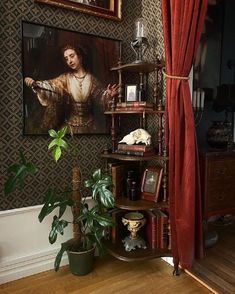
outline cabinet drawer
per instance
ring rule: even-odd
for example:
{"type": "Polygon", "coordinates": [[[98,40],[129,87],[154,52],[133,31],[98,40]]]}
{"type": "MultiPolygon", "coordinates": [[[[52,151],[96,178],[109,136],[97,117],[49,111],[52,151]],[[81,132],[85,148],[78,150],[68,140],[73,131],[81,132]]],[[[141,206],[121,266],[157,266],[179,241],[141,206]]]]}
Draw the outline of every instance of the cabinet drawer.
{"type": "Polygon", "coordinates": [[[218,179],[226,177],[235,178],[235,159],[231,159],[225,158],[227,159],[221,159],[208,161],[208,174],[207,174],[209,182],[210,181],[214,179],[214,180],[218,180],[218,179]]]}
{"type": "Polygon", "coordinates": [[[216,210],[235,207],[235,184],[230,182],[225,185],[208,185],[207,190],[207,209],[210,210],[216,210]]]}

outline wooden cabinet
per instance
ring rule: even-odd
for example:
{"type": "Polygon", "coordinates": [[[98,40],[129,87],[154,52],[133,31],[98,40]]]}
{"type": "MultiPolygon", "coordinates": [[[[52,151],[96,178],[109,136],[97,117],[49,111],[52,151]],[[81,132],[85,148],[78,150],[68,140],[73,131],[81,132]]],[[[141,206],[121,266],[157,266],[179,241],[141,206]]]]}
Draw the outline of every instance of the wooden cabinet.
{"type": "Polygon", "coordinates": [[[212,216],[229,214],[233,214],[235,211],[235,152],[224,152],[205,152],[201,153],[200,157],[201,181],[202,186],[203,208],[203,214],[204,220],[208,220],[212,216]]]}
{"type": "MultiPolygon", "coordinates": [[[[163,127],[164,115],[164,107],[163,102],[158,93],[158,79],[159,73],[163,65],[159,62],[155,63],[157,64],[145,63],[120,65],[110,70],[118,71],[117,72],[119,79],[120,90],[119,92],[118,101],[113,100],[109,105],[109,109],[104,113],[111,118],[111,131],[112,149],[108,151],[107,149],[101,156],[106,160],[108,166],[108,161],[115,161],[125,163],[135,163],[141,166],[146,165],[151,161],[151,165],[156,164],[161,164],[163,171],[163,175],[161,183],[161,190],[162,196],[160,201],[153,202],[142,199],[136,201],[132,201],[125,197],[127,195],[118,195],[115,202],[115,207],[127,212],[132,211],[146,211],[157,208],[168,213],[167,176],[167,165],[168,161],[167,152],[164,145],[163,127]],[[146,129],[146,116],[153,116],[152,119],[157,119],[157,129],[154,129],[154,133],[156,145],[156,154],[149,156],[136,156],[124,155],[116,153],[118,141],[118,133],[117,135],[118,126],[122,121],[122,115],[128,115],[131,119],[135,117],[139,118],[138,120],[140,128],[146,129]],[[144,83],[144,75],[148,76],[148,74],[152,72],[154,76],[153,96],[151,100],[154,106],[151,109],[143,107],[135,107],[128,109],[125,107],[121,108],[116,106],[117,102],[121,103],[126,101],[126,99],[123,95],[123,72],[129,72],[133,74],[138,74],[140,78],[139,88],[142,90],[144,83]]],[[[109,251],[112,255],[122,260],[130,261],[147,259],[164,256],[171,256],[170,245],[163,249],[153,249],[148,247],[147,249],[137,249],[129,252],[125,250],[121,240],[120,240],[114,244],[112,242],[107,243],[109,251]]],[[[170,237],[169,229],[168,225],[168,232],[170,237]]],[[[148,96],[145,100],[149,100],[148,96]]]]}

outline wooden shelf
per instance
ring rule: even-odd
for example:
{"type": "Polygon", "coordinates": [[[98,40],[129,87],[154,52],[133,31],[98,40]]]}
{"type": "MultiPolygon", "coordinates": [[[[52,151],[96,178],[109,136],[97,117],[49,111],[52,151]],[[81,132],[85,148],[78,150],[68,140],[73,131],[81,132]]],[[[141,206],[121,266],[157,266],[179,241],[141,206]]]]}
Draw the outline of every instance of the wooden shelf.
{"type": "Polygon", "coordinates": [[[152,72],[157,68],[155,67],[159,68],[159,69],[164,67],[164,66],[163,62],[160,62],[157,64],[145,62],[140,62],[142,63],[136,63],[122,64],[118,66],[111,68],[111,71],[116,71],[120,70],[130,72],[144,73],[148,73],[152,72]]]}
{"type": "Polygon", "coordinates": [[[141,161],[158,160],[168,160],[169,158],[165,156],[161,156],[156,154],[157,155],[147,156],[132,156],[119,154],[113,153],[102,153],[101,156],[103,158],[115,159],[125,161],[141,161]]]}
{"type": "Polygon", "coordinates": [[[129,199],[125,197],[115,198],[115,207],[122,209],[134,211],[139,210],[146,210],[156,208],[167,209],[168,207],[168,203],[166,202],[154,202],[142,199],[140,199],[136,201],[129,200],[129,199]]]}
{"type": "Polygon", "coordinates": [[[132,63],[120,65],[115,67],[111,68],[111,71],[116,71],[120,70],[130,72],[135,72],[140,73],[138,72],[147,73],[154,71],[155,67],[156,67],[155,64],[143,62],[144,63],[132,63]]]}
{"type": "Polygon", "coordinates": [[[155,249],[145,248],[147,249],[138,248],[129,252],[125,250],[122,241],[120,240],[117,244],[113,244],[110,242],[106,242],[106,246],[109,253],[113,256],[121,260],[126,261],[138,261],[156,258],[163,257],[172,256],[172,254],[170,250],[166,249],[165,250],[159,249],[155,249]]]}
{"type": "Polygon", "coordinates": [[[104,114],[108,115],[117,114],[115,115],[122,114],[144,114],[142,113],[151,114],[163,114],[166,112],[163,110],[151,110],[153,109],[138,110],[138,108],[135,110],[119,110],[109,111],[105,111],[104,114]]]}

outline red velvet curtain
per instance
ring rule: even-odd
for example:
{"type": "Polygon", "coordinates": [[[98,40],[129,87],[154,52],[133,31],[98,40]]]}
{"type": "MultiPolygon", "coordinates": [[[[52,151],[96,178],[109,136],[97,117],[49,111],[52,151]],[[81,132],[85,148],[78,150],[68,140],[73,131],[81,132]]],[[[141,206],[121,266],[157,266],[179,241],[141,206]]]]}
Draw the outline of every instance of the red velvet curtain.
{"type": "Polygon", "coordinates": [[[194,121],[188,80],[177,78],[180,77],[188,77],[199,42],[204,22],[207,5],[207,0],[162,0],[162,15],[164,38],[166,66],[165,72],[172,77],[166,77],[166,143],[169,150],[169,194],[170,216],[172,245],[173,259],[176,266],[179,262],[183,268],[190,269],[195,258],[201,258],[203,255],[203,244],[202,223],[201,200],[198,156],[194,121]]]}

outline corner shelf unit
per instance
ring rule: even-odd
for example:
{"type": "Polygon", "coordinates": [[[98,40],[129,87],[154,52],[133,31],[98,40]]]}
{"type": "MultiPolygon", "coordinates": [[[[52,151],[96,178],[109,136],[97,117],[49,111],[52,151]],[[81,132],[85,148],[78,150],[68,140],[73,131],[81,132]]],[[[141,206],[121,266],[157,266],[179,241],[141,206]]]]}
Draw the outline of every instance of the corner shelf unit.
{"type": "MultiPolygon", "coordinates": [[[[118,72],[119,82],[119,90],[118,101],[113,98],[104,114],[111,117],[111,130],[112,150],[105,150],[100,156],[106,160],[108,167],[108,160],[130,162],[139,162],[140,166],[145,161],[161,161],[163,169],[162,185],[162,202],[153,202],[142,199],[135,201],[130,200],[122,195],[121,195],[115,199],[115,207],[127,211],[146,211],[157,208],[165,212],[169,212],[168,206],[167,183],[167,172],[168,158],[163,135],[164,131],[164,127],[163,125],[165,112],[162,98],[159,96],[158,89],[158,79],[159,73],[165,64],[157,59],[156,63],[144,63],[120,64],[116,67],[114,67],[110,70],[118,72]],[[117,121],[120,121],[121,116],[126,114],[139,116],[139,127],[146,129],[146,116],[151,115],[157,119],[158,127],[156,131],[156,154],[149,156],[134,156],[124,155],[116,153],[117,145],[117,128],[118,130],[117,121]],[[116,107],[117,102],[122,103],[127,100],[123,96],[123,72],[130,72],[135,74],[139,74],[139,89],[142,89],[144,85],[143,81],[145,76],[146,76],[148,82],[148,74],[153,72],[154,76],[153,89],[153,105],[152,109],[143,107],[137,107],[133,109],[129,109],[125,107],[122,109],[116,107]]],[[[167,256],[172,256],[170,248],[170,243],[166,249],[152,249],[148,246],[147,249],[139,249],[131,251],[126,251],[121,240],[117,240],[115,244],[110,241],[106,243],[109,253],[120,260],[129,261],[143,260],[167,256]]],[[[170,227],[168,223],[168,228],[170,227]]]]}

